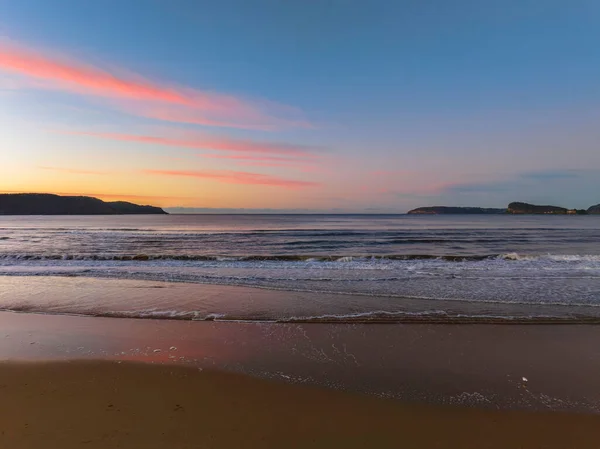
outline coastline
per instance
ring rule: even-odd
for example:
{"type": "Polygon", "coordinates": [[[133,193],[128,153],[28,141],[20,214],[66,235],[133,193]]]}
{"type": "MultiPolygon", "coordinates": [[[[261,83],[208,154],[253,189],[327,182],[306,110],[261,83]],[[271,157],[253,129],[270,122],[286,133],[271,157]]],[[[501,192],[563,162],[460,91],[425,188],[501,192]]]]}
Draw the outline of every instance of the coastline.
{"type": "MultiPolygon", "coordinates": [[[[0,445],[17,449],[43,447],[67,449],[76,447],[213,448],[347,448],[394,447],[465,449],[520,447],[547,449],[595,448],[600,437],[600,393],[596,387],[600,372],[600,326],[580,324],[559,324],[438,323],[427,321],[409,323],[337,322],[295,322],[191,320],[64,315],[66,306],[89,301],[101,316],[102,307],[122,304],[133,308],[178,297],[194,306],[219,307],[229,304],[232,310],[280,310],[306,313],[333,296],[229,286],[71,278],[0,277],[0,302],[26,300],[45,307],[46,313],[0,312],[0,445]]],[[[356,313],[358,304],[350,295],[337,298],[356,313]]],[[[423,301],[407,301],[402,307],[423,310],[423,301]]]]}
{"type": "Polygon", "coordinates": [[[600,353],[597,342],[600,338],[600,327],[588,325],[568,325],[422,324],[399,324],[387,325],[353,324],[249,323],[106,318],[0,312],[0,360],[14,362],[83,360],[132,361],[152,364],[179,365],[237,373],[292,384],[300,384],[396,400],[407,403],[462,406],[491,409],[570,412],[600,414],[600,393],[597,388],[597,380],[600,376],[600,353]]]}
{"type": "Polygon", "coordinates": [[[394,448],[400,445],[416,448],[497,449],[511,447],[558,449],[576,447],[580,449],[595,448],[600,434],[600,416],[542,412],[498,411],[409,404],[314,388],[275,383],[236,374],[174,366],[153,366],[145,364],[92,361],[41,363],[0,363],[0,381],[2,395],[0,443],[4,446],[19,449],[35,447],[78,448],[134,447],[155,448],[241,448],[333,448],[394,448]],[[55,413],[56,405],[60,403],[60,413],[55,413]]]}
{"type": "Polygon", "coordinates": [[[408,324],[413,323],[436,324],[597,324],[600,320],[600,306],[588,304],[558,303],[543,304],[526,302],[474,301],[466,299],[441,299],[340,292],[319,292],[256,286],[127,279],[90,277],[73,273],[70,277],[64,274],[53,276],[0,276],[0,311],[115,318],[256,323],[355,324],[408,324]]]}

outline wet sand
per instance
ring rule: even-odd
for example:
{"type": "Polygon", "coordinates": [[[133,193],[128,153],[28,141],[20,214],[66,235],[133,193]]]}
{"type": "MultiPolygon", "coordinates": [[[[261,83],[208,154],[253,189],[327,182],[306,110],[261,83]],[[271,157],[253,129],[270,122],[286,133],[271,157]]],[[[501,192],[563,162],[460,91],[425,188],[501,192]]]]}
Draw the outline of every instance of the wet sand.
{"type": "Polygon", "coordinates": [[[162,364],[178,364],[246,374],[261,378],[310,385],[415,403],[443,404],[495,409],[513,409],[594,413],[600,413],[600,326],[588,325],[466,325],[414,324],[375,325],[235,323],[81,317],[0,312],[0,361],[101,360],[135,361],[162,364]]]}
{"type": "Polygon", "coordinates": [[[600,416],[543,412],[497,411],[425,405],[409,405],[396,401],[262,380],[243,375],[171,365],[155,365],[109,361],[80,361],[72,362],[0,363],[0,446],[14,449],[37,448],[208,448],[395,448],[399,447],[476,449],[491,448],[597,448],[600,435],[600,416]]]}
{"type": "Polygon", "coordinates": [[[570,307],[563,305],[480,302],[453,300],[403,298],[264,289],[245,286],[219,285],[156,281],[49,276],[0,276],[0,310],[107,317],[184,320],[213,320],[239,322],[324,323],[348,324],[353,323],[442,323],[465,324],[469,323],[526,324],[571,324],[600,322],[600,308],[592,306],[570,307]]]}
{"type": "MultiPolygon", "coordinates": [[[[600,325],[409,324],[228,322],[115,318],[0,312],[0,448],[206,448],[397,448],[597,448],[600,437],[600,325]]],[[[239,307],[238,300],[256,304],[277,303],[279,293],[259,290],[196,286],[156,288],[131,283],[129,289],[91,289],[88,281],[51,283],[22,279],[11,281],[14,288],[2,291],[6,302],[20,296],[45,302],[53,312],[60,312],[66,300],[74,303],[91,298],[121,296],[133,304],[153,295],[157,298],[182,290],[191,299],[239,307]]]]}

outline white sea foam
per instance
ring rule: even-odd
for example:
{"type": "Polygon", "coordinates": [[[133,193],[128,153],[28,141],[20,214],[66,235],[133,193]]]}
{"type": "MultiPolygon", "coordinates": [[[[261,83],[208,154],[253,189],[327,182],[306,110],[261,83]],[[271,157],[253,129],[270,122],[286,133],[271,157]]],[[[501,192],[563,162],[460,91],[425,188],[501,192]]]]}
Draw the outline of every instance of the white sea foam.
{"type": "Polygon", "coordinates": [[[600,257],[595,255],[579,256],[550,255],[546,256],[483,259],[478,261],[420,260],[357,259],[342,263],[336,261],[242,260],[73,260],[54,259],[44,260],[0,260],[0,275],[75,276],[231,285],[251,286],[278,290],[341,293],[355,295],[420,298],[508,303],[587,305],[600,305],[600,257]]]}
{"type": "MultiPolygon", "coordinates": [[[[31,219],[3,217],[0,228],[0,276],[68,276],[246,286],[279,291],[339,294],[364,298],[388,298],[391,302],[406,299],[438,300],[484,304],[514,304],[567,306],[574,309],[600,306],[600,227],[594,216],[584,220],[541,217],[354,217],[337,216],[193,217],[170,216],[166,217],[78,217],[31,219]]],[[[158,309],[144,312],[149,316],[183,319],[194,315],[163,303],[158,309]]],[[[332,308],[312,315],[337,315],[339,310],[332,308]]],[[[196,319],[206,318],[205,310],[196,319]]],[[[377,307],[371,313],[387,310],[377,307]]]]}
{"type": "Polygon", "coordinates": [[[533,255],[514,253],[506,253],[498,256],[499,259],[521,261],[544,261],[567,262],[600,262],[600,255],[587,255],[565,254],[551,254],[533,255]]]}

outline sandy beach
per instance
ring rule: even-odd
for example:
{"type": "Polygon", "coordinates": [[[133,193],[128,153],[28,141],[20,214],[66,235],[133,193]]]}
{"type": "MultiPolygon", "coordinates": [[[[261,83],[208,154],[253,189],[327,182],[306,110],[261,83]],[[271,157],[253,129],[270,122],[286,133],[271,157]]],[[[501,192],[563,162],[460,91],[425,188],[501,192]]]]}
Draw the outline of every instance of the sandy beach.
{"type": "MultiPolygon", "coordinates": [[[[310,385],[415,403],[468,406],[481,408],[596,413],[600,412],[600,394],[596,382],[600,375],[600,327],[592,325],[533,325],[351,324],[245,323],[109,318],[0,312],[0,360],[17,362],[28,361],[111,360],[183,365],[246,374],[259,378],[310,385]]],[[[53,299],[53,288],[47,286],[48,298],[53,299]]]]}
{"type": "Polygon", "coordinates": [[[14,449],[35,448],[104,448],[108,447],[147,448],[342,448],[502,448],[513,447],[534,448],[596,448],[600,432],[600,416],[543,412],[495,411],[438,406],[408,405],[395,401],[267,381],[236,374],[176,366],[157,366],[127,362],[80,361],[41,363],[0,363],[0,446],[14,449]]]}
{"type": "MultiPolygon", "coordinates": [[[[88,447],[159,448],[397,448],[596,448],[600,433],[600,394],[596,386],[600,374],[599,327],[594,325],[406,324],[355,324],[261,323],[115,318],[0,312],[0,447],[19,449],[88,447]]],[[[48,303],[54,303],[69,291],[56,284],[45,284],[39,292],[48,303]]],[[[196,286],[189,294],[227,295],[231,290],[196,286]]],[[[139,287],[135,288],[139,295],[159,294],[165,290],[139,287]]],[[[242,289],[237,291],[260,300],[261,290],[242,289]]],[[[27,289],[28,278],[18,280],[22,289],[27,289]]],[[[73,300],[84,297],[72,289],[73,300]]],[[[89,283],[82,283],[80,291],[87,291],[89,283]]]]}

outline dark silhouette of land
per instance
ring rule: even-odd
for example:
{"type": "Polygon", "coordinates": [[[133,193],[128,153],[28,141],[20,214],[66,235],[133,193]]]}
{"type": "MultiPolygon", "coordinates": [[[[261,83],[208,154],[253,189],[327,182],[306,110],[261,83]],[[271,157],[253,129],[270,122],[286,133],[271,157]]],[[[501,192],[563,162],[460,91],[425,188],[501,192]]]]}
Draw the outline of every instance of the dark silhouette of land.
{"type": "Polygon", "coordinates": [[[407,214],[429,214],[433,215],[438,214],[540,214],[563,215],[575,215],[600,214],[600,204],[593,206],[586,210],[570,209],[562,207],[547,205],[536,205],[520,202],[512,202],[505,208],[458,207],[437,206],[429,207],[422,207],[411,210],[407,214]]]}
{"type": "Polygon", "coordinates": [[[587,211],[588,214],[600,214],[600,204],[598,204],[594,206],[589,207],[587,211]]]}
{"type": "Polygon", "coordinates": [[[569,209],[561,207],[548,205],[536,205],[520,202],[513,202],[508,205],[507,212],[513,214],[567,214],[569,209]]]}
{"type": "Polygon", "coordinates": [[[51,194],[25,193],[27,194],[0,194],[0,215],[109,215],[132,214],[168,214],[162,208],[146,205],[139,205],[122,201],[106,202],[96,198],[83,196],[62,196],[51,194]]]}

